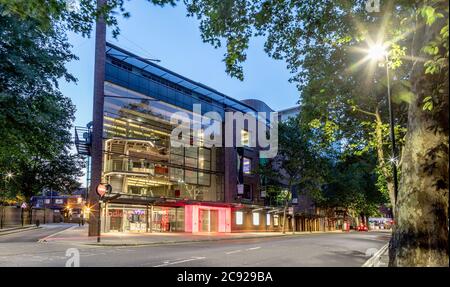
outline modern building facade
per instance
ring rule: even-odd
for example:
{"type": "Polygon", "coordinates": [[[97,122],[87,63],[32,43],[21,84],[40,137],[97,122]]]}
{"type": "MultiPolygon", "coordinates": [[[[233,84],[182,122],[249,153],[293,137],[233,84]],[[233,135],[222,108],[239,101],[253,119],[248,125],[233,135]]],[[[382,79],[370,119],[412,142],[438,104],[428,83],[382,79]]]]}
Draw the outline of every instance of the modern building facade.
{"type": "Polygon", "coordinates": [[[282,121],[286,121],[290,118],[292,118],[297,117],[300,112],[300,106],[295,106],[281,110],[278,111],[279,120],[282,121]]]}
{"type": "MultiPolygon", "coordinates": [[[[259,178],[256,171],[260,158],[260,151],[255,147],[250,147],[254,131],[247,120],[240,130],[235,130],[237,145],[224,147],[225,126],[223,122],[215,127],[223,146],[204,146],[205,135],[192,130],[192,126],[197,125],[207,129],[205,123],[215,119],[207,113],[215,112],[224,120],[226,112],[252,113],[257,118],[257,112],[272,112],[268,105],[256,100],[238,101],[202,84],[189,79],[107,42],[106,49],[105,78],[104,86],[102,183],[112,186],[112,194],[121,195],[103,205],[101,212],[101,232],[225,232],[278,230],[281,224],[279,210],[265,206],[259,178]],[[172,115],[183,112],[192,123],[189,141],[201,144],[195,146],[174,147],[172,133],[179,123],[174,123],[172,115]],[[193,105],[200,105],[200,119],[193,111],[193,105]]],[[[89,155],[89,130],[82,136],[77,134],[76,141],[79,152],[89,155]]]]}

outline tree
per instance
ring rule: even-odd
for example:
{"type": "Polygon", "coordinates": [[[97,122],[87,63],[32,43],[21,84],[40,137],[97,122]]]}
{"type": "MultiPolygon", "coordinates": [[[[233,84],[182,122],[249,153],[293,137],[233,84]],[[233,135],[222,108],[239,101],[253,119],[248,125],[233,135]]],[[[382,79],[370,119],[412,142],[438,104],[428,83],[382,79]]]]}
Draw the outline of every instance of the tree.
{"type": "Polygon", "coordinates": [[[225,38],[227,50],[225,57],[226,70],[233,76],[243,79],[241,63],[246,60],[245,52],[251,37],[264,35],[267,40],[265,44],[265,51],[275,59],[284,59],[302,91],[321,73],[311,73],[311,68],[320,60],[326,62],[327,58],[318,59],[314,62],[309,62],[316,51],[321,50],[327,55],[346,47],[354,47],[366,43],[382,41],[389,44],[390,69],[405,68],[410,72],[400,75],[410,82],[406,139],[401,161],[401,180],[396,209],[396,226],[391,246],[391,266],[423,266],[448,265],[448,80],[448,2],[443,0],[421,1],[395,1],[382,5],[380,13],[371,13],[365,10],[366,1],[351,2],[347,1],[231,1],[186,1],[189,14],[199,18],[203,40],[218,48],[225,38]]]}
{"type": "Polygon", "coordinates": [[[308,134],[308,130],[303,128],[304,126],[300,125],[299,118],[290,118],[285,122],[279,123],[278,130],[278,153],[276,157],[269,160],[266,164],[261,167],[260,174],[271,180],[273,189],[277,191],[277,196],[282,196],[284,208],[283,221],[283,233],[285,232],[286,220],[286,213],[290,199],[292,198],[293,187],[297,187],[299,192],[305,192],[310,191],[319,187],[320,175],[320,169],[318,163],[319,159],[313,151],[308,134]]]}
{"type": "Polygon", "coordinates": [[[387,196],[380,191],[376,185],[377,178],[375,173],[376,159],[371,153],[360,156],[348,155],[344,153],[340,157],[338,161],[329,162],[329,165],[322,165],[322,169],[328,169],[324,184],[321,190],[320,197],[316,199],[318,206],[333,209],[337,208],[346,210],[345,216],[347,216],[351,211],[364,219],[370,216],[379,215],[379,207],[387,202],[387,196]]]}
{"type": "MultiPolygon", "coordinates": [[[[382,41],[389,44],[390,69],[404,69],[407,73],[399,73],[399,78],[410,83],[405,89],[409,92],[406,141],[401,158],[401,179],[396,208],[397,227],[392,240],[391,264],[397,266],[448,265],[448,129],[448,2],[443,0],[402,1],[389,1],[382,5],[380,14],[366,11],[366,0],[353,1],[341,0],[334,1],[324,0],[307,1],[289,0],[283,1],[275,0],[236,1],[231,0],[184,0],[189,16],[195,16],[201,21],[200,26],[203,40],[218,48],[225,39],[226,45],[225,63],[227,73],[243,80],[242,62],[246,60],[246,50],[253,36],[266,36],[265,50],[272,58],[285,60],[301,92],[305,91],[321,72],[311,70],[318,62],[327,63],[328,57],[322,56],[334,54],[339,62],[339,51],[373,42],[382,41]],[[321,51],[318,58],[313,57],[317,51],[321,51]]],[[[30,14],[46,15],[40,10],[34,9],[42,0],[35,0],[18,11],[30,14]]],[[[71,15],[52,10],[53,19],[60,19],[60,14],[68,16],[63,20],[71,21],[71,15]]],[[[158,5],[173,4],[177,1],[152,1],[158,5]]],[[[113,8],[122,8],[122,1],[111,1],[113,8]]],[[[11,7],[18,8],[11,4],[12,0],[0,0],[11,7]]],[[[335,104],[348,103],[347,98],[343,101],[338,98],[335,104]]],[[[339,79],[346,81],[343,74],[339,79]]],[[[88,17],[79,19],[91,21],[88,17]]]]}
{"type": "MultiPolygon", "coordinates": [[[[22,20],[15,17],[2,14],[0,18],[0,33],[1,37],[0,50],[0,136],[0,172],[4,174],[9,173],[14,174],[3,191],[10,198],[22,197],[27,200],[44,188],[51,188],[58,191],[70,192],[79,186],[78,177],[82,175],[82,160],[76,156],[70,154],[72,122],[74,118],[75,109],[70,99],[64,96],[59,92],[57,82],[59,78],[64,78],[69,81],[75,81],[74,77],[67,72],[63,64],[76,58],[70,51],[70,47],[65,36],[64,29],[57,25],[52,26],[47,30],[41,30],[37,22],[31,18],[22,20]]],[[[4,7],[0,6],[1,13],[4,7]]]]}

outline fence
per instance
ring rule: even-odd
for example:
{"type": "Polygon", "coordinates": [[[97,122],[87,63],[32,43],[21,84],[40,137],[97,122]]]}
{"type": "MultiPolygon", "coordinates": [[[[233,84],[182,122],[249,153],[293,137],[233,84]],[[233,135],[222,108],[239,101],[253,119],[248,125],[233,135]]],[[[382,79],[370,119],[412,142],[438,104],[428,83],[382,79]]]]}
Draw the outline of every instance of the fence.
{"type": "Polygon", "coordinates": [[[2,206],[0,209],[0,220],[2,220],[3,228],[13,227],[22,225],[35,224],[38,219],[40,224],[49,223],[56,223],[63,222],[64,220],[63,216],[57,211],[50,209],[45,209],[45,216],[43,209],[23,209],[19,207],[13,206],[2,206]]]}

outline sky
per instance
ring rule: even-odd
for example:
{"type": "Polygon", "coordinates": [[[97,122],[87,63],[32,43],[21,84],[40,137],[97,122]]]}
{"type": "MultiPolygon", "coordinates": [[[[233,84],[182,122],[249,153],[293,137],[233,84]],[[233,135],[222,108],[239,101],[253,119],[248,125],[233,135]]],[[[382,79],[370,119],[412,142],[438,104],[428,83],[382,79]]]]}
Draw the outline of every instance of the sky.
{"type": "MultiPolygon", "coordinates": [[[[158,64],[186,77],[209,86],[229,96],[240,100],[252,98],[261,100],[275,110],[283,109],[296,105],[299,97],[295,84],[288,82],[290,75],[284,62],[271,59],[263,50],[264,39],[260,38],[252,39],[247,54],[247,60],[244,64],[244,82],[234,78],[226,74],[223,60],[224,48],[215,49],[209,44],[203,43],[200,36],[199,22],[196,18],[186,17],[185,6],[181,3],[176,7],[156,7],[143,0],[125,1],[125,8],[131,13],[131,17],[127,19],[119,18],[119,25],[121,32],[116,40],[108,30],[107,40],[142,57],[153,58],[161,60],[158,64]]],[[[94,44],[93,33],[91,38],[84,38],[75,34],[69,34],[69,41],[73,45],[72,52],[78,56],[79,60],[68,63],[67,68],[78,80],[77,84],[60,81],[60,87],[62,92],[71,98],[77,109],[75,122],[75,126],[85,126],[92,118],[93,79],[94,59],[94,44]]]]}

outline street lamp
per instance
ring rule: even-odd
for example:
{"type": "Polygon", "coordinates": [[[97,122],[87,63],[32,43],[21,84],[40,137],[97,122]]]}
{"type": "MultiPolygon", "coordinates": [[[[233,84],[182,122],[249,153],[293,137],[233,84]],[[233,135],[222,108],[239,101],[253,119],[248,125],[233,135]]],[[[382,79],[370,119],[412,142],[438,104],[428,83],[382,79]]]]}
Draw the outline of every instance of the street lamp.
{"type": "Polygon", "coordinates": [[[394,194],[395,198],[395,202],[397,201],[398,187],[397,171],[396,156],[396,146],[394,128],[394,121],[393,116],[391,95],[390,88],[390,81],[388,59],[388,54],[386,50],[386,45],[381,44],[377,43],[370,46],[367,52],[370,59],[377,61],[383,61],[384,59],[386,69],[387,83],[388,106],[389,110],[390,130],[390,136],[392,144],[392,155],[389,161],[391,162],[393,170],[394,194]]]}

